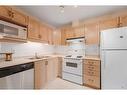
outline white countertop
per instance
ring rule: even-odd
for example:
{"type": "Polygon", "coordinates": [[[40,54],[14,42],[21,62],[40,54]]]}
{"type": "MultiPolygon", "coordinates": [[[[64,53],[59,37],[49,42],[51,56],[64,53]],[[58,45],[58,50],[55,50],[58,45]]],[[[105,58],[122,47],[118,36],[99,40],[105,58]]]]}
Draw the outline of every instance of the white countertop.
{"type": "Polygon", "coordinates": [[[57,55],[54,54],[50,55],[41,55],[44,56],[50,56],[46,58],[36,59],[29,59],[33,57],[31,56],[32,57],[28,56],[30,57],[25,57],[13,58],[13,60],[11,61],[5,61],[4,59],[2,60],[1,58],[0,63],[0,68],[11,66],[16,65],[27,63],[39,61],[49,59],[55,57],[62,57],[62,55],[59,55],[55,54],[57,55]]]}
{"type": "MultiPolygon", "coordinates": [[[[55,54],[57,55],[43,55],[46,56],[50,56],[48,58],[36,59],[28,59],[32,57],[27,57],[17,58],[13,58],[13,60],[11,61],[6,61],[3,59],[4,60],[0,60],[0,68],[11,66],[16,65],[27,63],[39,61],[44,60],[55,57],[65,57],[63,55],[59,55],[55,54]]],[[[91,59],[96,60],[100,60],[100,58],[96,56],[85,56],[84,59],[91,59]]]]}
{"type": "Polygon", "coordinates": [[[11,61],[0,60],[0,68],[11,66],[16,65],[27,63],[34,62],[42,60],[45,60],[46,58],[39,59],[35,59],[23,58],[15,58],[11,61]]]}

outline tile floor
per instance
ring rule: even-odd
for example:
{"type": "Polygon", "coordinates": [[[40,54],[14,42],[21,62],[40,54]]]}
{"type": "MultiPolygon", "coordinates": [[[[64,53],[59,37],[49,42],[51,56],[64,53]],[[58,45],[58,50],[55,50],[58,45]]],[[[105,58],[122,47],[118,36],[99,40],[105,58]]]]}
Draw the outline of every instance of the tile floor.
{"type": "Polygon", "coordinates": [[[58,78],[55,79],[55,80],[46,85],[44,89],[46,89],[53,90],[51,89],[58,90],[63,90],[61,89],[65,90],[69,90],[70,88],[70,90],[74,89],[81,90],[88,90],[92,89],[90,88],[76,84],[62,79],[58,78]]]}

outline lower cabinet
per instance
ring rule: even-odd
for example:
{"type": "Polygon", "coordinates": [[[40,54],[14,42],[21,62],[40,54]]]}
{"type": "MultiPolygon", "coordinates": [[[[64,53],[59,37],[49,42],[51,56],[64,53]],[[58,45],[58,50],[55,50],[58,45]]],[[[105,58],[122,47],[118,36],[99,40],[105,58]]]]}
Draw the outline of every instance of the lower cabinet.
{"type": "Polygon", "coordinates": [[[40,61],[35,62],[35,89],[42,89],[49,83],[54,80],[55,80],[58,75],[58,58],[56,57],[52,57],[54,58],[51,58],[40,61]]]}
{"type": "Polygon", "coordinates": [[[58,57],[58,77],[62,78],[62,66],[63,58],[62,57],[58,57]]]}
{"type": "Polygon", "coordinates": [[[100,84],[101,86],[100,81],[100,60],[87,59],[83,62],[85,62],[84,65],[84,85],[87,86],[98,89],[102,88],[101,87],[100,84]]]}

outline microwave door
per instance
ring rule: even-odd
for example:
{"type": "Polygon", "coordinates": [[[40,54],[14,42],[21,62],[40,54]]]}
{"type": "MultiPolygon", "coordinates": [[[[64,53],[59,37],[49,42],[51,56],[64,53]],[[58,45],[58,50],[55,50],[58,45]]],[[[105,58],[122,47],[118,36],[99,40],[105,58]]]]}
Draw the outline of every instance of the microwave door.
{"type": "Polygon", "coordinates": [[[0,34],[3,34],[4,32],[4,25],[2,24],[0,24],[0,34]]]}
{"type": "Polygon", "coordinates": [[[10,37],[18,37],[18,28],[15,28],[10,26],[4,25],[4,33],[8,35],[10,37]]]}

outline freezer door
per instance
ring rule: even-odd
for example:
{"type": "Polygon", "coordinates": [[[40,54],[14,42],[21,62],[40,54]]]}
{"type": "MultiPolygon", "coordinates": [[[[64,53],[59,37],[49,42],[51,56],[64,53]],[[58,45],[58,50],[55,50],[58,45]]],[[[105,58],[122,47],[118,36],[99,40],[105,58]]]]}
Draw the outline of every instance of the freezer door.
{"type": "Polygon", "coordinates": [[[103,51],[102,54],[101,61],[102,59],[101,68],[101,85],[102,89],[127,89],[127,51],[121,50],[117,51],[103,51]]]}
{"type": "Polygon", "coordinates": [[[101,42],[100,40],[101,49],[127,49],[127,43],[126,45],[127,41],[127,27],[124,27],[120,28],[115,28],[102,31],[101,32],[101,42]]]}

